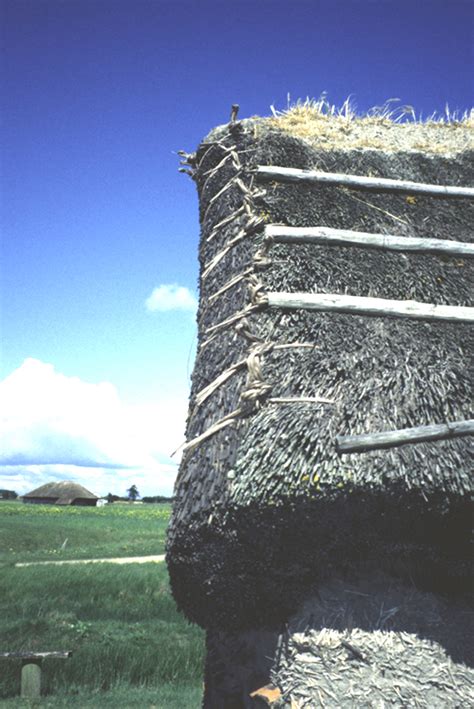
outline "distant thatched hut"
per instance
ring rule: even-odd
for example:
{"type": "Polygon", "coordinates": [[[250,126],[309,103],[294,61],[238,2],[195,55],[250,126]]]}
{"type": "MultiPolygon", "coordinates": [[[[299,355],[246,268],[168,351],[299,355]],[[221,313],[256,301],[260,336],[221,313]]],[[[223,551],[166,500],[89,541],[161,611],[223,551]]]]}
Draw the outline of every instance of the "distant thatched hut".
{"type": "Polygon", "coordinates": [[[69,481],[63,481],[59,482],[53,482],[45,484],[27,494],[22,497],[23,502],[33,504],[51,504],[62,505],[85,506],[96,506],[98,497],[79,484],[69,481]]]}
{"type": "Polygon", "coordinates": [[[474,142],[472,118],[453,123],[395,124],[382,115],[363,119],[326,115],[322,104],[306,106],[276,118],[237,121],[212,131],[194,155],[183,155],[199,192],[201,222],[199,340],[184,453],[176,486],[167,557],[174,596],[185,613],[209,631],[204,707],[220,709],[255,706],[250,695],[272,679],[267,695],[279,706],[459,706],[468,704],[473,652],[468,606],[470,552],[472,445],[472,396],[473,310],[474,142]],[[371,447],[344,454],[347,437],[390,432],[389,440],[371,447]],[[401,444],[399,430],[420,428],[421,441],[401,444]]]}

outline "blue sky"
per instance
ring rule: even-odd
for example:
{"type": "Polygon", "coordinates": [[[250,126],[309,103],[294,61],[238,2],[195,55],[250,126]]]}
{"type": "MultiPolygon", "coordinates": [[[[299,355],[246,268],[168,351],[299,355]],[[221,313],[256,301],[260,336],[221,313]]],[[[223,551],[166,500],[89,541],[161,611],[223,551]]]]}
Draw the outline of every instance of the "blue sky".
{"type": "Polygon", "coordinates": [[[197,196],[192,181],[177,172],[179,149],[193,150],[212,127],[228,121],[231,103],[240,103],[241,117],[270,114],[270,104],[283,109],[290,98],[317,97],[326,90],[330,101],[339,105],[351,94],[360,112],[394,97],[426,116],[446,106],[462,111],[472,107],[474,64],[474,2],[458,0],[260,0],[246,1],[130,0],[2,0],[3,70],[1,337],[0,392],[3,401],[0,460],[0,486],[23,492],[51,479],[75,478],[97,493],[122,492],[134,482],[143,494],[171,492],[176,463],[168,456],[182,439],[195,338],[198,226],[197,196]]]}

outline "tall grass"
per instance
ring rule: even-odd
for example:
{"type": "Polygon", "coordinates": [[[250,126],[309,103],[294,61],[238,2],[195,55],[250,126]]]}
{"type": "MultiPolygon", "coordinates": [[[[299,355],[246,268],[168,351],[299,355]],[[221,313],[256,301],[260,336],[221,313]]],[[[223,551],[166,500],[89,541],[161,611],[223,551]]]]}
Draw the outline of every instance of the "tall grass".
{"type": "MultiPolygon", "coordinates": [[[[47,660],[43,662],[44,689],[46,693],[66,691],[72,687],[82,687],[91,690],[107,690],[119,683],[138,686],[169,684],[199,684],[202,676],[203,650],[203,632],[196,626],[190,625],[177,611],[169,591],[167,572],[165,564],[123,565],[104,564],[99,566],[4,568],[0,580],[0,634],[2,650],[73,650],[73,657],[68,660],[47,660]]],[[[0,680],[0,697],[18,693],[18,664],[14,661],[2,661],[0,680]]]]}
{"type": "MultiPolygon", "coordinates": [[[[57,694],[43,697],[39,704],[40,708],[68,709],[72,707],[79,709],[198,709],[202,706],[202,689],[200,685],[162,684],[151,687],[134,687],[121,682],[106,692],[90,690],[79,687],[71,687],[66,691],[60,690],[57,694]]],[[[6,709],[31,709],[32,705],[30,701],[17,698],[1,699],[0,706],[6,709]]],[[[38,706],[35,701],[34,706],[38,706]]]]}
{"type": "MultiPolygon", "coordinates": [[[[116,565],[108,564],[15,567],[14,562],[56,558],[89,558],[154,554],[162,552],[170,509],[168,505],[113,505],[103,508],[66,508],[1,502],[0,508],[0,652],[19,650],[30,651],[72,650],[74,656],[67,660],[47,660],[43,662],[42,681],[44,697],[40,706],[63,707],[154,707],[158,709],[193,709],[200,706],[204,649],[203,631],[190,623],[178,612],[170,592],[166,566],[162,563],[116,565]],[[67,537],[65,550],[59,550],[67,537]]],[[[29,706],[18,698],[20,662],[0,659],[0,706],[29,706]]]]}

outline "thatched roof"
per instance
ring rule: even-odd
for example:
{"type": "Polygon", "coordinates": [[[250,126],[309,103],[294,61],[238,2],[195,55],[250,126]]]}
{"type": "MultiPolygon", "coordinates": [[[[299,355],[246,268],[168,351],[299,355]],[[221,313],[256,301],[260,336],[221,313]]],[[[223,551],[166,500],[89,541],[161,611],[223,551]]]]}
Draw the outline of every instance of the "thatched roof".
{"type": "MultiPolygon", "coordinates": [[[[333,293],[464,306],[472,305],[473,260],[435,255],[394,253],[351,247],[264,244],[264,225],[316,226],[472,243],[474,200],[382,192],[368,193],[331,185],[260,183],[255,174],[257,165],[274,165],[446,185],[474,186],[474,156],[471,124],[439,124],[426,133],[434,149],[418,151],[416,140],[394,143],[392,124],[377,123],[378,143],[371,137],[365,150],[358,143],[310,140],[273,119],[251,119],[214,130],[188,160],[199,192],[201,218],[199,340],[187,430],[188,440],[196,442],[185,451],[178,479],[168,545],[168,561],[175,598],[186,613],[206,627],[229,628],[281,623],[322,577],[365,564],[421,579],[425,584],[452,588],[467,583],[471,439],[462,438],[340,456],[335,445],[336,436],[396,429],[471,418],[473,332],[470,324],[277,309],[259,306],[259,292],[333,293]],[[306,401],[320,397],[333,403],[306,401]]],[[[403,128],[405,135],[420,132],[417,125],[403,128]]]]}
{"type": "Polygon", "coordinates": [[[58,482],[53,482],[45,484],[22,496],[25,498],[34,498],[55,499],[59,503],[64,501],[64,504],[68,504],[76,499],[98,499],[98,497],[79,484],[71,481],[62,481],[58,482]]]}

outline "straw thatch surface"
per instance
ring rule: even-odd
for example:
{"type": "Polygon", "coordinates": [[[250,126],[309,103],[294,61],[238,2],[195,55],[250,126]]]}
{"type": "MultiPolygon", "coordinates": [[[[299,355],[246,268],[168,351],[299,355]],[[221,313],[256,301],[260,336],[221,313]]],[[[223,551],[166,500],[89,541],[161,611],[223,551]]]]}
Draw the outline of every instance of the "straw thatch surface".
{"type": "Polygon", "coordinates": [[[472,418],[472,329],[469,325],[299,311],[283,312],[258,306],[260,293],[270,291],[335,293],[455,305],[472,305],[473,260],[432,255],[392,253],[346,247],[268,245],[263,242],[263,225],[317,226],[473,242],[474,208],[473,200],[358,191],[342,187],[259,183],[254,176],[257,165],[275,165],[448,185],[474,186],[473,117],[449,123],[395,125],[382,115],[363,120],[332,115],[314,105],[268,119],[253,119],[214,130],[187,161],[199,192],[201,222],[199,340],[187,429],[188,446],[180,466],[167,557],[174,597],[187,615],[208,629],[205,708],[255,707],[249,694],[272,680],[283,707],[469,706],[472,701],[472,611],[467,602],[470,562],[472,440],[468,438],[426,443],[351,455],[337,455],[335,437],[472,418]],[[321,397],[334,403],[271,403],[286,398],[321,397]],[[248,316],[219,327],[245,308],[248,316]]]}
{"type": "Polygon", "coordinates": [[[283,111],[274,111],[274,117],[265,120],[269,125],[303,139],[316,149],[371,150],[377,149],[385,152],[416,152],[434,155],[455,155],[465,151],[474,149],[474,109],[460,116],[450,113],[448,108],[443,116],[433,116],[426,120],[417,119],[412,107],[400,105],[397,101],[388,102],[382,106],[373,108],[367,115],[358,116],[349,99],[339,108],[330,104],[324,94],[320,99],[301,101],[283,111]]]}
{"type": "Polygon", "coordinates": [[[71,481],[60,481],[45,484],[24,495],[23,498],[39,498],[61,500],[67,500],[72,501],[76,499],[97,499],[97,496],[89,491],[81,485],[71,481]]]}
{"type": "Polygon", "coordinates": [[[372,574],[358,579],[336,579],[319,587],[317,596],[309,599],[290,621],[288,635],[283,651],[272,672],[274,682],[301,707],[327,706],[356,707],[378,707],[382,705],[435,707],[442,706],[467,706],[474,701],[474,672],[472,668],[474,658],[472,610],[463,598],[451,598],[449,602],[446,597],[423,591],[381,574],[372,574]]]}
{"type": "MultiPolygon", "coordinates": [[[[468,584],[472,442],[469,438],[417,445],[340,457],[335,450],[335,435],[364,433],[471,418],[473,334],[470,325],[318,313],[258,310],[249,315],[242,334],[233,327],[210,329],[250,304],[248,286],[241,280],[216,299],[211,296],[252,266],[252,259],[262,244],[263,223],[281,223],[293,226],[321,226],[472,242],[474,206],[471,200],[353,191],[340,187],[256,183],[251,170],[259,163],[410,180],[435,184],[474,186],[473,152],[445,156],[453,125],[437,125],[440,155],[406,152],[386,151],[329,149],[281,130],[270,120],[246,120],[234,127],[219,127],[206,138],[192,162],[200,200],[201,231],[199,340],[187,432],[189,441],[238,408],[244,407],[232,423],[185,454],[181,465],[168,544],[168,561],[175,598],[186,613],[206,627],[237,629],[258,624],[278,624],[306,597],[315,583],[339,570],[366,564],[418,580],[429,588],[457,589],[468,584]],[[270,388],[258,399],[242,404],[241,395],[246,389],[247,369],[240,368],[199,405],[195,396],[225,370],[248,356],[253,337],[270,344],[311,343],[314,348],[275,349],[261,355],[262,379],[270,388]],[[335,404],[268,403],[268,397],[325,397],[335,404]],[[236,236],[235,245],[223,253],[215,268],[208,266],[236,236]],[[247,227],[250,216],[257,221],[257,227],[247,227]],[[234,178],[239,176],[250,197],[234,178]]],[[[472,304],[473,261],[439,256],[390,254],[363,249],[274,245],[268,255],[270,263],[254,273],[267,290],[342,293],[457,305],[472,304]]],[[[467,145],[473,132],[467,121],[460,130],[467,145]]]]}
{"type": "Polygon", "coordinates": [[[297,610],[280,632],[256,631],[237,634],[208,632],[205,707],[253,707],[249,697],[257,689],[268,683],[279,691],[280,697],[273,707],[333,707],[452,707],[471,706],[474,699],[474,649],[472,641],[472,610],[463,597],[450,598],[424,591],[379,573],[356,577],[332,579],[319,587],[316,595],[311,596],[297,610]]]}
{"type": "MultiPolygon", "coordinates": [[[[296,709],[312,709],[316,707],[337,707],[352,708],[389,706],[448,707],[472,706],[474,702],[474,672],[462,664],[453,663],[440,645],[419,638],[416,634],[375,631],[371,632],[356,629],[350,634],[324,629],[293,636],[284,661],[274,679],[285,696],[292,701],[291,708],[296,709]]],[[[285,702],[280,706],[291,706],[285,702]]]]}

